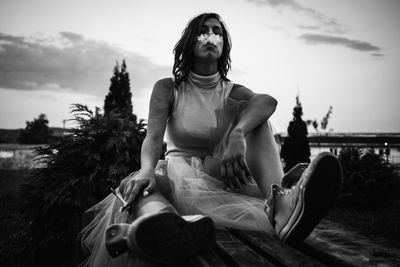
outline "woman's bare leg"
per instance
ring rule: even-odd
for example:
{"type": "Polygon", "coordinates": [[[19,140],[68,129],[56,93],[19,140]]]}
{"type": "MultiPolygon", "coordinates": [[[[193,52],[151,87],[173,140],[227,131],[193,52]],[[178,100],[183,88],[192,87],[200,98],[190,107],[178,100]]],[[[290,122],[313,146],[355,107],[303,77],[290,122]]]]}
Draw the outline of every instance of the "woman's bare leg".
{"type": "Polygon", "coordinates": [[[157,186],[157,190],[148,196],[146,197],[139,196],[135,203],[132,211],[135,217],[139,217],[145,214],[162,212],[163,211],[167,211],[171,212],[178,213],[172,205],[169,200],[171,197],[171,186],[169,178],[167,177],[156,175],[157,186]]]}
{"type": "Polygon", "coordinates": [[[340,192],[342,181],[342,177],[340,164],[336,158],[330,153],[322,153],[313,160],[310,165],[300,165],[299,169],[292,175],[301,176],[296,179],[294,184],[289,181],[291,188],[287,188],[280,186],[283,176],[283,172],[276,144],[269,126],[265,123],[254,130],[247,138],[247,161],[250,169],[258,185],[261,192],[266,199],[265,210],[279,238],[285,242],[294,243],[304,240],[315,227],[333,204],[340,192]],[[271,184],[277,184],[272,191],[271,184]],[[306,166],[307,170],[302,174],[306,166]],[[294,206],[293,201],[297,201],[294,206]]]}
{"type": "MultiPolygon", "coordinates": [[[[190,218],[182,218],[170,203],[171,189],[173,188],[168,177],[156,176],[157,182],[157,190],[146,197],[139,196],[133,203],[132,212],[132,222],[129,224],[126,223],[114,224],[107,228],[106,233],[106,247],[109,253],[113,257],[119,256],[122,253],[129,251],[139,251],[138,255],[142,261],[147,262],[143,259],[152,259],[151,261],[164,264],[176,264],[184,262],[198,253],[210,250],[215,243],[215,229],[213,221],[210,218],[198,215],[190,218]]],[[[123,191],[123,186],[119,189],[123,191]]]]}
{"type": "MultiPolygon", "coordinates": [[[[141,193],[133,203],[127,223],[112,223],[110,227],[107,228],[106,233],[106,247],[109,254],[113,257],[119,256],[122,253],[129,251],[130,249],[127,242],[128,235],[128,230],[131,224],[135,223],[137,219],[145,215],[157,214],[161,212],[170,212],[178,214],[174,207],[171,204],[169,200],[171,196],[171,186],[169,178],[158,175],[156,175],[156,179],[157,185],[156,190],[146,197],[143,197],[141,193]]],[[[128,179],[124,179],[119,186],[119,192],[124,192],[128,179]]],[[[114,211],[118,212],[122,205],[119,201],[119,205],[114,207],[114,211]]]]}
{"type": "Polygon", "coordinates": [[[146,197],[139,195],[134,204],[132,208],[132,212],[133,218],[137,218],[145,214],[149,214],[161,212],[166,211],[177,213],[176,209],[170,204],[172,186],[169,178],[164,176],[156,175],[157,189],[151,194],[146,197]]]}
{"type": "Polygon", "coordinates": [[[271,186],[273,184],[280,184],[283,176],[284,175],[282,165],[280,159],[278,150],[272,131],[269,126],[268,121],[258,127],[246,137],[247,145],[247,162],[250,170],[264,198],[265,198],[269,195],[271,186]]]}

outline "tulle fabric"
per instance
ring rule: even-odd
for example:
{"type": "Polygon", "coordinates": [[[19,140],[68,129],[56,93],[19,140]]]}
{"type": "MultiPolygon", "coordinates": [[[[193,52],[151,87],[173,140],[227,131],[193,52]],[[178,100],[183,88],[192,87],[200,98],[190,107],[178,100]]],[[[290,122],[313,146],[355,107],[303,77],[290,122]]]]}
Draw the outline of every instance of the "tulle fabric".
{"type": "Polygon", "coordinates": [[[210,175],[206,171],[211,163],[212,168],[219,165],[218,159],[208,158],[203,161],[195,156],[189,159],[181,157],[177,157],[169,160],[167,166],[168,174],[174,185],[174,193],[172,196],[172,203],[182,215],[201,214],[211,217],[218,228],[230,227],[238,229],[255,230],[269,232],[273,231],[264,212],[264,201],[259,197],[260,195],[258,188],[254,183],[244,187],[239,191],[232,192],[224,189],[224,185],[221,180],[210,175]]]}
{"type": "MultiPolygon", "coordinates": [[[[247,103],[242,101],[229,100],[228,105],[215,111],[217,119],[217,127],[211,130],[210,146],[213,150],[212,154],[202,159],[198,157],[188,157],[178,156],[159,161],[155,170],[156,174],[166,176],[172,181],[171,196],[166,196],[181,215],[203,214],[212,218],[217,228],[231,227],[237,229],[262,231],[266,233],[275,233],[264,211],[264,202],[255,182],[243,187],[238,191],[232,191],[226,190],[219,176],[220,171],[221,157],[227,142],[229,131],[235,123],[237,116],[247,103]]],[[[81,233],[81,245],[90,256],[79,266],[147,266],[148,264],[130,253],[126,253],[116,258],[111,258],[108,254],[105,247],[105,231],[113,223],[128,223],[135,219],[130,218],[126,212],[120,213],[121,203],[111,194],[85,213],[95,217],[81,233]]]]}
{"type": "Polygon", "coordinates": [[[110,194],[100,202],[85,212],[84,217],[94,217],[90,223],[81,231],[80,235],[81,245],[84,254],[89,256],[78,266],[135,266],[133,263],[136,257],[132,257],[128,254],[124,254],[117,258],[111,258],[106,250],[105,243],[105,232],[108,226],[114,223],[126,223],[129,219],[126,212],[122,213],[118,212],[120,205],[114,195],[110,194]]]}

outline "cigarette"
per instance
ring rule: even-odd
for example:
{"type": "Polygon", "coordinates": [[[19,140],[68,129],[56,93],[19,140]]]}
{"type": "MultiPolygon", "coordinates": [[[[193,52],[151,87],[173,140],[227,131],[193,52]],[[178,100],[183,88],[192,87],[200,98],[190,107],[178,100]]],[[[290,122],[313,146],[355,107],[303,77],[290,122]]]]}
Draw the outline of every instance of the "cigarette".
{"type": "Polygon", "coordinates": [[[115,191],[113,188],[110,188],[111,192],[122,202],[124,208],[125,207],[127,206],[127,202],[125,201],[120,193],[115,191]]]}

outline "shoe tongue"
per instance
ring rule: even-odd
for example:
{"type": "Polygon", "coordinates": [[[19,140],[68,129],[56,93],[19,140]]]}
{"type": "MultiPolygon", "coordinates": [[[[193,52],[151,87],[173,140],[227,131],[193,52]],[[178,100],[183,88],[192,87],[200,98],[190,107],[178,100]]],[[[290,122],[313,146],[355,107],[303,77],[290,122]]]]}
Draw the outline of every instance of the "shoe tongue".
{"type": "Polygon", "coordinates": [[[275,227],[274,214],[275,213],[274,206],[274,190],[277,190],[274,188],[278,187],[278,188],[280,187],[275,184],[273,184],[272,186],[271,184],[270,192],[268,196],[265,201],[265,211],[272,226],[273,227],[275,227]]]}

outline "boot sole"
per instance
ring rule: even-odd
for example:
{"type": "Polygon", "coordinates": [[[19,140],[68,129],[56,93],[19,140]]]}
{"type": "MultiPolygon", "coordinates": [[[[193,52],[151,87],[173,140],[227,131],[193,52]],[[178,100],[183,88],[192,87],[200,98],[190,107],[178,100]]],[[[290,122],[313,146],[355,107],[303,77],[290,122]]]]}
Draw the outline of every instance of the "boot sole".
{"type": "Polygon", "coordinates": [[[180,216],[174,213],[161,213],[148,216],[138,223],[135,240],[134,248],[141,255],[151,261],[164,264],[174,264],[181,263],[189,259],[196,254],[207,251],[212,250],[216,242],[215,227],[211,218],[202,216],[201,218],[193,221],[187,221],[180,216]]]}
{"type": "Polygon", "coordinates": [[[279,234],[279,236],[285,243],[295,243],[303,241],[309,235],[322,219],[333,205],[339,194],[342,186],[342,176],[341,167],[336,157],[329,153],[321,153],[316,160],[312,167],[311,173],[309,177],[303,181],[298,203],[289,221],[279,234]]]}

